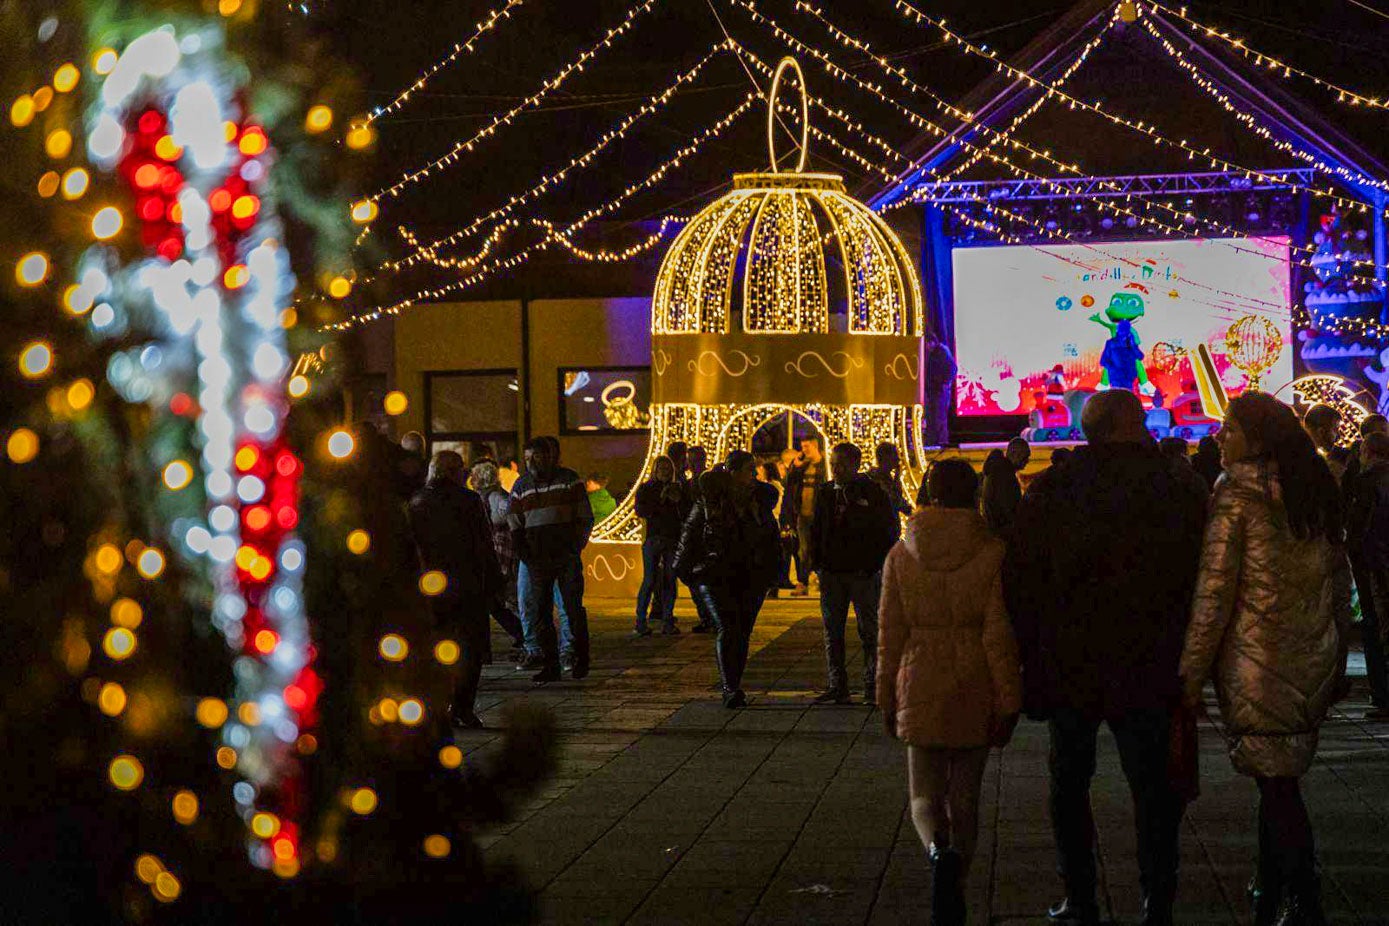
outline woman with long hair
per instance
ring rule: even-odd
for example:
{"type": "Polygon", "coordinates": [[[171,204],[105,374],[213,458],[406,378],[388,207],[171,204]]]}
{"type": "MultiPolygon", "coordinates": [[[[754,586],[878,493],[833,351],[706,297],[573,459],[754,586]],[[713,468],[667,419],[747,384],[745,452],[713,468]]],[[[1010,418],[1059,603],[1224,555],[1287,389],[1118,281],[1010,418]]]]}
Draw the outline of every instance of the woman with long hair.
{"type": "Polygon", "coordinates": [[[1349,571],[1343,541],[1341,501],[1335,478],[1291,409],[1267,394],[1247,393],[1231,401],[1219,435],[1224,475],[1217,481],[1204,541],[1200,573],[1181,664],[1185,704],[1193,709],[1201,704],[1203,684],[1212,673],[1232,763],[1238,772],[1254,778],[1259,791],[1257,873],[1249,888],[1255,923],[1288,926],[1323,923],[1311,825],[1298,781],[1312,764],[1320,727],[1332,703],[1341,673],[1350,613],[1349,571]]]}
{"type": "Polygon", "coordinates": [[[1001,572],[1005,544],[991,534],[976,506],[978,479],[968,462],[952,458],[934,464],[926,481],[928,503],[908,520],[904,534],[885,562],[879,614],[877,694],[887,732],[906,745],[912,819],[933,869],[932,926],[965,924],[964,885],[977,840],[980,784],[991,745],[1004,745],[1010,738],[1021,708],[1021,678],[1018,650],[1004,605],[1001,572]]]}

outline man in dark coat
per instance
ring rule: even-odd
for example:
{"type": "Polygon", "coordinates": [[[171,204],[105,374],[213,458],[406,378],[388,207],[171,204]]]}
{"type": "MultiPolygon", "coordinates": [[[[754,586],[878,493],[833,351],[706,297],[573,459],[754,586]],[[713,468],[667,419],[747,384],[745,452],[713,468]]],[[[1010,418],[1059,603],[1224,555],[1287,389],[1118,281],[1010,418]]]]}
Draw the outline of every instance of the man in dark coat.
{"type": "MultiPolygon", "coordinates": [[[[491,526],[480,496],[465,487],[467,475],[461,455],[453,451],[440,451],[430,465],[427,482],[409,501],[408,516],[423,572],[443,574],[443,589],[429,599],[438,627],[457,636],[461,651],[458,674],[450,716],[455,725],[472,728],[483,726],[473,709],[488,641],[488,603],[501,591],[503,580],[491,539],[491,526]]],[[[421,582],[424,589],[435,587],[435,583],[421,582]]]]}
{"type": "Polygon", "coordinates": [[[1176,473],[1145,430],[1142,405],[1132,392],[1113,390],[1090,397],[1081,420],[1090,446],[1078,449],[1064,467],[1054,467],[1035,483],[1019,505],[1005,570],[1005,591],[1018,639],[1024,674],[1024,711],[1050,723],[1050,805],[1066,899],[1049,912],[1054,922],[1097,923],[1096,870],[1089,788],[1094,771],[1097,729],[1105,721],[1114,733],[1134,800],[1145,925],[1169,924],[1176,884],[1178,832],[1182,805],[1166,774],[1172,713],[1180,698],[1178,667],[1199,562],[1206,494],[1176,473]]]}
{"type": "Polygon", "coordinates": [[[862,453],[853,443],[841,443],[833,449],[830,462],[832,482],[820,485],[815,498],[809,548],[810,566],[819,574],[828,681],[827,690],[815,698],[815,703],[848,704],[850,695],[845,658],[845,638],[848,610],[852,602],[863,649],[865,702],[872,704],[875,698],[878,608],[881,589],[881,571],[887,555],[900,536],[901,523],[888,497],[870,475],[859,472],[862,453]]]}
{"type": "Polygon", "coordinates": [[[1383,623],[1389,616],[1389,434],[1371,430],[1362,441],[1360,466],[1354,473],[1348,472],[1343,486],[1347,496],[1347,547],[1361,606],[1360,628],[1372,705],[1367,720],[1389,720],[1389,668],[1386,664],[1383,623]]]}

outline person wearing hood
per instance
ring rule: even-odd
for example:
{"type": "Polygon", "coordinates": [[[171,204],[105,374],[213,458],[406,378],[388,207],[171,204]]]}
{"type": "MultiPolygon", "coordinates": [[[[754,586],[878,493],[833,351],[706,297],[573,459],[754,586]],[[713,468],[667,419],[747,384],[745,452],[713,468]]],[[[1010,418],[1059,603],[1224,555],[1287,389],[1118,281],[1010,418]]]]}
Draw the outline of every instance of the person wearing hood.
{"type": "Polygon", "coordinates": [[[1184,702],[1194,708],[1202,704],[1204,682],[1212,676],[1233,767],[1256,781],[1259,790],[1257,872],[1249,890],[1255,926],[1324,924],[1311,825],[1299,781],[1312,765],[1320,731],[1341,680],[1350,618],[1350,571],[1343,542],[1341,500],[1333,472],[1288,407],[1267,394],[1248,392],[1230,401],[1219,437],[1226,474],[1216,487],[1200,563],[1200,575],[1180,665],[1184,702]]]}
{"type": "Polygon", "coordinates": [[[908,520],[903,539],[893,547],[884,565],[879,613],[877,691],[887,733],[906,744],[912,820],[927,851],[933,871],[931,908],[933,926],[965,924],[964,885],[976,844],[982,776],[991,745],[1004,746],[1012,736],[1021,708],[1021,679],[1018,650],[1004,605],[1001,574],[1005,544],[992,536],[976,507],[977,477],[967,461],[952,458],[935,464],[927,480],[928,503],[908,520]]]}
{"type": "Polygon", "coordinates": [[[1134,804],[1144,926],[1170,926],[1176,890],[1182,795],[1167,774],[1173,720],[1183,693],[1177,671],[1195,586],[1207,497],[1204,490],[1179,477],[1146,430],[1144,409],[1135,393],[1116,389],[1090,396],[1081,415],[1087,441],[1064,466],[1052,468],[1034,481],[1018,508],[1005,565],[1005,591],[1023,664],[1025,712],[1049,723],[1050,811],[1065,899],[1048,911],[1053,922],[1097,924],[1095,836],[1090,798],[1099,727],[1106,723],[1114,735],[1134,804]]]}
{"type": "Polygon", "coordinates": [[[1005,536],[1011,529],[1022,494],[1017,468],[1003,451],[995,449],[988,454],[983,466],[983,486],[981,496],[982,513],[990,529],[1000,536],[1005,536]]]}
{"type": "Polygon", "coordinates": [[[814,699],[814,704],[846,704],[851,699],[844,651],[848,609],[853,605],[864,658],[864,697],[869,704],[874,703],[877,649],[877,616],[883,561],[900,534],[900,521],[887,495],[869,475],[859,472],[863,454],[856,445],[846,442],[833,447],[830,460],[831,480],[816,491],[808,546],[810,565],[819,575],[828,679],[827,689],[814,699]]]}

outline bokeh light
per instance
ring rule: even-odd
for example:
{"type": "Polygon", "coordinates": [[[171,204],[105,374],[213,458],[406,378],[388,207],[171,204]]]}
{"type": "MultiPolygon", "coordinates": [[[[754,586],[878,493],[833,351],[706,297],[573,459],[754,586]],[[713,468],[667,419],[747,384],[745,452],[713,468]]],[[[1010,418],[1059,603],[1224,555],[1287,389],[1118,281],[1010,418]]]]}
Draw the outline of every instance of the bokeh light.
{"type": "Polygon", "coordinates": [[[120,597],[113,602],[110,609],[110,619],[113,625],[132,630],[138,628],[143,619],[143,609],[139,603],[128,597],[120,597]]]}
{"type": "Polygon", "coordinates": [[[133,790],[139,786],[143,780],[144,774],[143,766],[133,755],[123,754],[113,759],[108,769],[108,777],[112,784],[120,790],[127,791],[133,790]]]}
{"type": "Polygon", "coordinates": [[[174,795],[171,803],[173,815],[176,821],[183,825],[190,825],[196,821],[199,813],[199,803],[195,794],[188,790],[182,790],[174,795]]]}
{"type": "Polygon", "coordinates": [[[191,483],[193,476],[193,470],[189,463],[183,460],[174,460],[167,464],[163,471],[163,481],[170,490],[179,491],[186,487],[191,483]]]}
{"type": "Polygon", "coordinates": [[[346,541],[346,545],[349,551],[357,555],[363,555],[370,550],[371,542],[371,536],[369,532],[364,529],[358,529],[351,530],[347,536],[346,541]]]}
{"type": "Polygon", "coordinates": [[[140,553],[136,563],[137,570],[143,578],[151,580],[157,578],[163,573],[166,564],[164,556],[159,550],[152,548],[147,548],[140,553]]]}
{"type": "Polygon", "coordinates": [[[397,634],[388,634],[379,639],[378,650],[382,658],[392,662],[401,662],[408,656],[409,649],[407,641],[401,636],[397,634]]]}
{"type": "Polygon", "coordinates": [[[318,104],[311,107],[306,114],[305,123],[305,130],[312,134],[321,133],[331,127],[333,120],[333,111],[328,105],[318,104]]]}
{"type": "Polygon", "coordinates": [[[362,787],[352,792],[350,799],[350,807],[354,813],[365,816],[373,812],[378,804],[378,798],[376,792],[370,788],[362,787]]]}
{"type": "Polygon", "coordinates": [[[442,665],[451,666],[457,662],[461,654],[459,644],[450,639],[439,640],[434,649],[435,659],[442,665]]]}
{"type": "Polygon", "coordinates": [[[18,428],[8,436],[6,444],[7,455],[11,462],[21,465],[32,461],[37,455],[39,448],[39,440],[35,432],[27,428],[18,428]]]}
{"type": "Polygon", "coordinates": [[[200,700],[195,711],[195,716],[199,724],[208,729],[215,729],[221,727],[226,721],[229,715],[227,705],[220,699],[212,697],[207,697],[200,700]]]}
{"type": "Polygon", "coordinates": [[[116,236],[120,231],[123,225],[123,217],[118,209],[112,206],[107,206],[100,209],[94,216],[91,223],[92,234],[99,240],[108,240],[116,236]]]}
{"type": "Polygon", "coordinates": [[[394,390],[387,393],[383,400],[383,409],[387,415],[396,416],[403,414],[408,408],[409,403],[408,398],[404,392],[398,390],[394,390]]]}
{"type": "Polygon", "coordinates": [[[441,594],[446,590],[448,582],[444,572],[437,570],[431,570],[426,572],[420,577],[419,584],[420,591],[426,596],[433,597],[441,594]]]}
{"type": "Polygon", "coordinates": [[[424,851],[426,855],[432,858],[442,858],[447,856],[451,850],[451,843],[445,836],[438,834],[433,834],[426,837],[423,844],[424,851]]]}
{"type": "Polygon", "coordinates": [[[119,661],[129,657],[135,650],[137,646],[137,639],[134,633],[126,627],[115,627],[108,630],[103,638],[103,650],[110,659],[119,661]]]}
{"type": "Polygon", "coordinates": [[[61,186],[63,196],[70,201],[80,198],[87,191],[90,181],[90,176],[85,169],[79,167],[68,170],[63,176],[61,186]]]}
{"type": "Polygon", "coordinates": [[[327,441],[328,452],[334,459],[343,460],[351,456],[355,448],[355,441],[351,433],[344,429],[336,429],[329,434],[327,441]]]}
{"type": "Polygon", "coordinates": [[[52,349],[46,342],[36,341],[25,345],[20,352],[19,367],[21,374],[30,379],[42,377],[52,369],[53,357],[52,349]]]}
{"type": "Polygon", "coordinates": [[[463,756],[461,749],[454,745],[448,745],[440,749],[438,756],[441,766],[447,769],[457,769],[462,764],[463,756]]]}
{"type": "Polygon", "coordinates": [[[17,281],[23,286],[28,287],[38,286],[44,282],[48,277],[50,266],[48,257],[45,253],[36,251],[25,254],[17,263],[15,273],[17,281]]]}
{"type": "Polygon", "coordinates": [[[123,687],[115,682],[106,682],[100,689],[97,700],[97,704],[102,713],[112,717],[118,716],[125,709],[127,702],[127,696],[123,687]]]}

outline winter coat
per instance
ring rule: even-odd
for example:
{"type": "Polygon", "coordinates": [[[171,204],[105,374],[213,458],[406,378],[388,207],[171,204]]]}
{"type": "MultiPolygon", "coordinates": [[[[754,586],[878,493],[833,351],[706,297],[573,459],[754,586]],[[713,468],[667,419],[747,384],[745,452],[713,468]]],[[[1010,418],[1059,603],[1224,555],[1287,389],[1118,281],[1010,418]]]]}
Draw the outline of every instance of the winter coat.
{"type": "Polygon", "coordinates": [[[677,540],[690,507],[690,501],[684,486],[676,481],[665,483],[652,479],[641,484],[635,493],[635,513],[646,521],[646,535],[648,539],[656,537],[671,540],[677,540]]]}
{"type": "Polygon", "coordinates": [[[688,585],[729,583],[746,586],[752,579],[758,564],[757,545],[761,531],[757,522],[750,512],[741,514],[730,505],[711,506],[701,499],[693,507],[683,527],[676,549],[674,568],[676,575],[688,585]]]}
{"type": "Polygon", "coordinates": [[[471,603],[480,604],[485,611],[485,602],[502,587],[502,576],[491,540],[491,526],[481,498],[473,491],[444,480],[429,483],[411,498],[407,510],[410,528],[417,547],[421,569],[442,571],[448,581],[439,602],[467,605],[471,603]]]}
{"type": "Polygon", "coordinates": [[[1360,557],[1367,568],[1382,571],[1389,570],[1389,463],[1376,462],[1352,474],[1348,473],[1343,483],[1346,499],[1347,516],[1346,521],[1348,546],[1354,555],[1360,557]]]}
{"type": "Polygon", "coordinates": [[[533,472],[527,472],[514,484],[511,494],[509,520],[514,548],[521,562],[544,568],[562,567],[579,555],[588,540],[594,520],[584,483],[573,470],[557,466],[548,478],[543,479],[533,472]]]}
{"type": "Polygon", "coordinates": [[[1001,572],[1005,544],[992,537],[982,518],[974,509],[922,508],[908,521],[903,539],[888,553],[879,608],[877,697],[885,716],[895,716],[897,738],[920,747],[969,748],[988,745],[992,723],[999,717],[1018,713],[1021,707],[1021,677],[1017,647],[1004,605],[1001,572]]]}
{"type": "Polygon", "coordinates": [[[1077,710],[1094,719],[1119,718],[1131,710],[1174,707],[1181,695],[1178,667],[1196,577],[1207,497],[1175,473],[1169,461],[1150,442],[1095,444],[1079,448],[1063,466],[1051,468],[1035,480],[1018,507],[1005,568],[1005,592],[1023,662],[1025,711],[1036,719],[1048,718],[1059,708],[1077,710]]]}
{"type": "Polygon", "coordinates": [[[843,486],[831,481],[820,485],[816,495],[810,549],[810,565],[812,569],[831,573],[869,575],[880,571],[887,554],[900,535],[900,520],[888,497],[869,475],[860,473],[843,486]]]}
{"type": "Polygon", "coordinates": [[[1250,461],[1234,464],[1217,484],[1202,554],[1200,574],[1180,668],[1189,697],[1198,694],[1207,677],[1213,675],[1232,762],[1237,771],[1250,776],[1299,776],[1311,766],[1319,731],[1339,681],[1350,614],[1350,579],[1344,548],[1323,538],[1298,540],[1287,527],[1277,475],[1270,464],[1250,461]]]}

